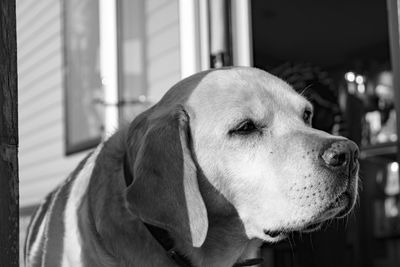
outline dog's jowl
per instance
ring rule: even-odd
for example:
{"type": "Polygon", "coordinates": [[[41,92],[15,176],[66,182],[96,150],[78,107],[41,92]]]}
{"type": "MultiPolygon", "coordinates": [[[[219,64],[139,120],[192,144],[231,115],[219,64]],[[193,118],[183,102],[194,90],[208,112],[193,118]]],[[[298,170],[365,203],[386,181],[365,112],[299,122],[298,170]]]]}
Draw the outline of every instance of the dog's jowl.
{"type": "Polygon", "coordinates": [[[49,194],[32,218],[26,242],[25,259],[27,266],[76,267],[91,266],[241,266],[259,261],[250,258],[263,242],[275,242],[283,239],[293,232],[317,230],[325,221],[346,216],[352,209],[357,198],[358,168],[358,148],[352,141],[311,128],[313,106],[283,81],[263,71],[254,68],[234,67],[198,73],[174,85],[158,103],[135,118],[129,126],[120,130],[99,146],[83,160],[66,181],[49,194]]]}

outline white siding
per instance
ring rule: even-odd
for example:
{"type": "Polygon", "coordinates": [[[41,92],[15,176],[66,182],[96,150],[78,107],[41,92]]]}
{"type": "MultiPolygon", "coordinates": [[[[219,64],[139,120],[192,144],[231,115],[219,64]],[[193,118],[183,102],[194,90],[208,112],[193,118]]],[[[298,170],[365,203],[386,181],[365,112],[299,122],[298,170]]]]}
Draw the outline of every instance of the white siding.
{"type": "Polygon", "coordinates": [[[43,0],[39,1],[23,0],[16,0],[17,16],[18,69],[19,119],[19,128],[20,144],[19,153],[20,175],[20,207],[33,205],[39,203],[44,196],[63,180],[85,154],[86,152],[67,157],[64,154],[64,133],[63,64],[62,24],[61,0],[43,0]]]}
{"type": "MultiPolygon", "coordinates": [[[[63,53],[62,18],[62,0],[43,0],[39,1],[17,0],[18,79],[19,91],[19,124],[20,146],[19,154],[20,172],[20,206],[27,206],[36,204],[57,184],[64,179],[77,163],[82,159],[86,152],[66,157],[64,145],[63,53]]],[[[148,91],[150,101],[158,101],[167,90],[180,79],[179,20],[178,0],[146,0],[145,4],[146,14],[146,50],[146,67],[148,91]]]]}
{"type": "Polygon", "coordinates": [[[171,86],[180,80],[180,66],[179,11],[179,5],[178,0],[145,0],[146,8],[146,50],[147,72],[147,76],[148,94],[150,101],[158,101],[171,86]]]}
{"type": "MultiPolygon", "coordinates": [[[[65,156],[64,115],[63,47],[62,24],[62,0],[43,0],[39,1],[25,0],[16,0],[17,23],[18,61],[19,127],[20,145],[19,151],[20,179],[20,206],[25,207],[38,204],[46,194],[50,191],[66,177],[88,152],[79,153],[72,156],[65,156]]],[[[158,101],[167,90],[180,79],[179,14],[178,0],[145,0],[146,18],[145,54],[147,79],[147,90],[150,101],[158,101]]],[[[21,251],[22,255],[26,228],[28,221],[27,217],[21,217],[20,231],[21,251]]],[[[23,262],[21,256],[21,267],[23,262]]]]}

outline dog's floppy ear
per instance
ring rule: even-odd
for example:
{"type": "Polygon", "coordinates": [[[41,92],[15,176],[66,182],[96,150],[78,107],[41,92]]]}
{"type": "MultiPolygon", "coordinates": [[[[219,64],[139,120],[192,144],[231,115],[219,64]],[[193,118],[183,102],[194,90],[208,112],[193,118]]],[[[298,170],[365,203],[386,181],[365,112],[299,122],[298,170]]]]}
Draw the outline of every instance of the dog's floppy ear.
{"type": "Polygon", "coordinates": [[[181,106],[171,114],[158,118],[153,119],[149,123],[134,161],[133,172],[134,182],[129,186],[127,198],[130,205],[144,222],[166,229],[196,247],[200,247],[206,238],[208,227],[207,211],[199,189],[197,178],[197,169],[192,157],[190,149],[190,141],[189,118],[181,106]]]}

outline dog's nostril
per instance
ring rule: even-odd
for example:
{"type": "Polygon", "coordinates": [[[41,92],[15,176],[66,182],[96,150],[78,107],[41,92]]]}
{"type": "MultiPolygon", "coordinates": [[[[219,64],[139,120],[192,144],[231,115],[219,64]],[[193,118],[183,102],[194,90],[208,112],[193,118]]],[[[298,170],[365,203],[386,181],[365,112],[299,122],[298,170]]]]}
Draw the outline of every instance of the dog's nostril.
{"type": "Polygon", "coordinates": [[[347,164],[347,153],[341,153],[336,151],[330,150],[326,150],[322,156],[322,157],[326,164],[332,167],[339,167],[344,165],[347,164]]]}
{"type": "Polygon", "coordinates": [[[353,142],[349,140],[340,140],[342,141],[337,141],[329,144],[328,147],[325,147],[321,156],[323,163],[327,166],[331,168],[335,168],[337,170],[344,170],[342,171],[349,170],[351,173],[354,168],[357,169],[357,163],[359,156],[359,151],[357,145],[353,142]]]}

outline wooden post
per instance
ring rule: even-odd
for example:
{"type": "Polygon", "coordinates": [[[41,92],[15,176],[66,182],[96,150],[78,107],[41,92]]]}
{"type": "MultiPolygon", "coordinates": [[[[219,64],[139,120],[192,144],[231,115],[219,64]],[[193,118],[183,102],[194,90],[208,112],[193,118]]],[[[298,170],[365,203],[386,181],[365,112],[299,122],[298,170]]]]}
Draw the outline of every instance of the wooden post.
{"type": "Polygon", "coordinates": [[[15,267],[19,266],[19,244],[18,235],[19,231],[18,178],[18,161],[17,157],[18,141],[17,102],[17,60],[15,0],[0,0],[0,267],[15,267]]]}

